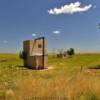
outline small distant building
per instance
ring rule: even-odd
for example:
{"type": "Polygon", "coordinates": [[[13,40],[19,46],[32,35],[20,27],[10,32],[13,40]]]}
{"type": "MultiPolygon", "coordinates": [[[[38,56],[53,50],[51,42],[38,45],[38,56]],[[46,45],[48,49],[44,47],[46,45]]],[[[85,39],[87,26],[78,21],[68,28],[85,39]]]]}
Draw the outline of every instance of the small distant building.
{"type": "Polygon", "coordinates": [[[26,54],[26,59],[24,59],[24,66],[26,66],[33,69],[43,69],[47,67],[47,42],[44,37],[41,37],[37,38],[33,40],[27,40],[23,42],[23,49],[26,54]]]}
{"type": "Polygon", "coordinates": [[[60,58],[64,58],[68,57],[68,55],[66,51],[62,52],[61,52],[57,54],[57,57],[60,58]]]}

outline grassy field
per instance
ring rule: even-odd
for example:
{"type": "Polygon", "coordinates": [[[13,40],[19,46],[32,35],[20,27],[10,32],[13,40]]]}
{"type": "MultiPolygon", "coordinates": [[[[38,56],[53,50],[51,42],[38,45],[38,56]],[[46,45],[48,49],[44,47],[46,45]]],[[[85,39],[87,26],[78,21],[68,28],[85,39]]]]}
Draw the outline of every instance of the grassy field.
{"type": "Polygon", "coordinates": [[[98,69],[88,69],[89,67],[93,67],[99,65],[100,65],[100,54],[78,54],[74,56],[71,58],[66,58],[62,59],[54,57],[51,55],[49,55],[48,60],[48,65],[49,69],[45,70],[40,70],[38,71],[29,69],[22,67],[23,65],[23,61],[20,59],[19,58],[17,54],[0,54],[0,100],[100,100],[100,70],[98,69]]]}

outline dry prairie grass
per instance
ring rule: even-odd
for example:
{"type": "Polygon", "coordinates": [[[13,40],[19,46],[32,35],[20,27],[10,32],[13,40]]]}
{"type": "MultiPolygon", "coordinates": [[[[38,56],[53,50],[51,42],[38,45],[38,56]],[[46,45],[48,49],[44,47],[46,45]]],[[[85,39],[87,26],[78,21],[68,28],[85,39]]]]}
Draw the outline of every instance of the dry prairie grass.
{"type": "Polygon", "coordinates": [[[49,57],[49,61],[48,64],[53,67],[53,69],[41,71],[32,70],[24,68],[18,67],[16,66],[21,65],[22,65],[22,61],[19,59],[18,59],[17,55],[12,55],[11,57],[10,53],[7,57],[7,55],[2,54],[1,57],[6,58],[6,56],[9,61],[0,63],[0,100],[100,100],[100,70],[88,70],[87,68],[91,66],[94,66],[100,64],[100,55],[95,54],[83,55],[77,55],[72,58],[66,59],[60,59],[49,57]],[[17,59],[12,62],[10,62],[12,58],[16,58],[17,59]],[[81,65],[84,67],[83,70],[80,70],[81,65]]]}
{"type": "Polygon", "coordinates": [[[87,74],[83,72],[84,73],[77,73],[71,76],[60,77],[53,80],[46,81],[40,78],[41,79],[35,80],[30,79],[32,78],[28,79],[23,80],[25,81],[19,80],[18,79],[17,83],[19,86],[20,90],[17,91],[17,93],[20,94],[16,96],[20,96],[21,99],[19,100],[35,100],[34,98],[37,98],[36,100],[38,100],[39,97],[40,99],[41,98],[40,100],[47,98],[49,98],[48,100],[50,99],[51,100],[50,98],[52,98],[52,100],[58,100],[59,97],[59,100],[100,100],[100,95],[99,97],[100,91],[100,82],[99,77],[95,78],[95,77],[87,74]]]}

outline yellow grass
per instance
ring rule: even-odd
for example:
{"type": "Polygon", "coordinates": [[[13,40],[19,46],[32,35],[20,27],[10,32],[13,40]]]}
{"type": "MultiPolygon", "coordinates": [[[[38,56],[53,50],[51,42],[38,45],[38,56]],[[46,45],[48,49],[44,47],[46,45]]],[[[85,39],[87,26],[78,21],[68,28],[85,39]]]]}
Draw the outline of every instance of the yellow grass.
{"type": "Polygon", "coordinates": [[[50,57],[49,56],[49,61],[48,66],[53,67],[47,70],[41,71],[39,71],[33,70],[18,66],[22,64],[22,61],[19,60],[17,55],[15,55],[16,60],[12,62],[10,62],[10,58],[14,58],[14,55],[13,55],[9,57],[7,55],[8,62],[4,62],[0,63],[3,66],[0,66],[0,76],[1,74],[0,81],[0,100],[100,100],[100,70],[88,69],[88,67],[92,66],[97,65],[100,63],[99,61],[100,59],[100,55],[96,55],[90,54],[92,55],[77,55],[72,58],[61,59],[50,57]],[[83,70],[80,70],[81,66],[82,65],[86,65],[85,67],[83,66],[83,70]],[[87,58],[88,56],[88,60],[87,58]]]}

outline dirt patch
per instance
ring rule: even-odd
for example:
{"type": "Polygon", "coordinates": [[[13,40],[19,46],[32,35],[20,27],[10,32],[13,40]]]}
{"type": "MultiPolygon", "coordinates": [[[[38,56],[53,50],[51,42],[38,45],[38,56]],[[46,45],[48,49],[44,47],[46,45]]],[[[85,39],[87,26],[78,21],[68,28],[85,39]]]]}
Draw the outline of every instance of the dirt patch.
{"type": "Polygon", "coordinates": [[[87,73],[91,75],[96,75],[100,76],[100,69],[92,69],[94,68],[85,70],[85,73],[87,73]]]}
{"type": "Polygon", "coordinates": [[[0,62],[7,62],[7,60],[6,59],[2,59],[1,61],[0,59],[0,62]]]}
{"type": "Polygon", "coordinates": [[[91,67],[88,69],[100,69],[100,65],[96,65],[98,66],[91,67]]]}
{"type": "Polygon", "coordinates": [[[54,69],[54,67],[50,66],[44,69],[38,70],[41,71],[42,71],[54,69]]]}

